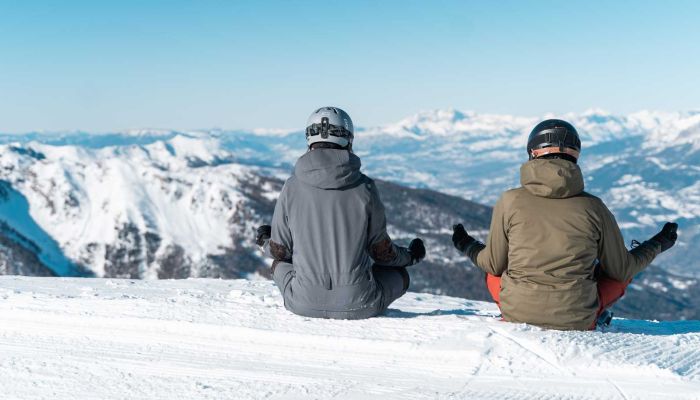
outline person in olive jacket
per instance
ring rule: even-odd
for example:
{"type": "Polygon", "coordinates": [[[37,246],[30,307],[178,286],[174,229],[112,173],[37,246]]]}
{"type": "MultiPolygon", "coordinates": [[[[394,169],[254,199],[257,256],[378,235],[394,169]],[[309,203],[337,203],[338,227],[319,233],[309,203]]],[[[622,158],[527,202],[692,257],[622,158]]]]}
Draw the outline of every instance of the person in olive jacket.
{"type": "Polygon", "coordinates": [[[487,244],[482,244],[470,236],[461,224],[455,225],[452,240],[457,249],[468,256],[477,267],[486,272],[487,287],[506,321],[527,323],[547,328],[570,330],[595,329],[597,321],[608,325],[613,315],[607,309],[624,294],[626,287],[635,275],[647,267],[657,255],[673,246],[677,238],[677,224],[668,222],[658,234],[628,251],[614,216],[600,199],[584,191],[584,180],[577,162],[582,148],[576,128],[563,120],[545,120],[535,127],[529,137],[527,147],[529,160],[521,166],[520,177],[522,187],[505,192],[494,207],[487,244]]]}

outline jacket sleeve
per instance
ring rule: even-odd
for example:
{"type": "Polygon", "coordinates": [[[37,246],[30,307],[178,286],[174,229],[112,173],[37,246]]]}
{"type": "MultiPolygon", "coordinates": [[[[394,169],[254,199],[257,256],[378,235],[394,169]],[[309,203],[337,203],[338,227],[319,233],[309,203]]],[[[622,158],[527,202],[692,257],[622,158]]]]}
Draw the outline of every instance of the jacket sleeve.
{"type": "Polygon", "coordinates": [[[376,264],[384,266],[395,266],[400,267],[407,266],[412,264],[412,259],[410,253],[407,248],[398,246],[393,243],[386,230],[386,219],[384,207],[375,184],[372,180],[369,184],[370,188],[369,213],[368,242],[368,246],[367,250],[376,264]]]}
{"type": "Polygon", "coordinates": [[[602,271],[611,278],[623,282],[628,282],[639,272],[648,266],[661,251],[661,245],[651,241],[646,241],[630,251],[625,247],[624,240],[619,227],[613,215],[605,205],[601,201],[602,211],[602,218],[601,235],[599,241],[599,260],[601,264],[602,271]]]}
{"type": "Polygon", "coordinates": [[[504,198],[502,197],[497,203],[494,208],[488,237],[485,245],[477,241],[467,249],[466,253],[477,267],[489,274],[499,276],[503,274],[507,269],[508,265],[508,249],[509,243],[507,233],[508,228],[505,215],[504,198]]]}
{"type": "Polygon", "coordinates": [[[264,253],[272,257],[276,261],[292,262],[293,246],[293,241],[291,231],[289,227],[288,200],[289,180],[284,186],[276,203],[272,221],[272,231],[271,238],[264,248],[264,253]]]}

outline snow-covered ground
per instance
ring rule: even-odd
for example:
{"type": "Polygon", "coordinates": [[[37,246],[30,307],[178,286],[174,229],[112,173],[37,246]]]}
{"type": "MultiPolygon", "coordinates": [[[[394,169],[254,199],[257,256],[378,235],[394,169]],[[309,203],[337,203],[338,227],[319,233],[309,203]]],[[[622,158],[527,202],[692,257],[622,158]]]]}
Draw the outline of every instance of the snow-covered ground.
{"type": "Polygon", "coordinates": [[[313,320],[285,312],[279,293],[269,281],[215,280],[146,281],[97,279],[0,277],[0,399],[211,399],[312,398],[455,399],[700,399],[700,321],[661,323],[617,319],[608,332],[560,332],[501,322],[495,305],[462,299],[411,293],[394,303],[386,316],[362,321],[313,320]]]}

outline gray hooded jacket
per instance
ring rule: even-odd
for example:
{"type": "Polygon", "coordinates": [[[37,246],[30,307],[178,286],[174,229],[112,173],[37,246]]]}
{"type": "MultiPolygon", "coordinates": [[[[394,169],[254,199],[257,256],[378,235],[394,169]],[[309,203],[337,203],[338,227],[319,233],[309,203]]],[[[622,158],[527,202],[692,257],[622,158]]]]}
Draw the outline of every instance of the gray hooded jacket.
{"type": "Polygon", "coordinates": [[[284,185],[274,211],[269,252],[274,259],[273,269],[282,261],[293,265],[292,278],[284,289],[285,306],[295,313],[313,317],[362,318],[375,315],[381,310],[382,292],[371,272],[373,264],[388,266],[406,266],[411,264],[411,256],[408,249],[394,245],[387,233],[384,208],[374,182],[360,171],[361,161],[356,155],[346,150],[328,149],[316,149],[308,152],[297,161],[293,175],[284,185]]]}

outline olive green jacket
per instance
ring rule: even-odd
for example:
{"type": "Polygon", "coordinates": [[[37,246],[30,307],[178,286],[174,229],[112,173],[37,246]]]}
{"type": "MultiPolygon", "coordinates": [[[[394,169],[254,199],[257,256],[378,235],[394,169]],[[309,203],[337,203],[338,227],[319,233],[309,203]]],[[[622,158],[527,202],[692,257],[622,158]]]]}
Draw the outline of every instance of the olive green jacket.
{"type": "Polygon", "coordinates": [[[558,159],[539,159],[526,162],[521,168],[521,187],[504,193],[494,208],[488,239],[485,245],[479,243],[467,250],[468,255],[479,268],[492,275],[502,275],[500,305],[504,319],[513,322],[523,322],[554,329],[591,329],[596,318],[598,301],[595,266],[599,260],[603,273],[616,280],[627,282],[651,263],[661,250],[657,242],[647,241],[630,251],[626,248],[619,228],[613,215],[599,198],[584,192],[584,182],[579,166],[569,161],[558,159]]]}

